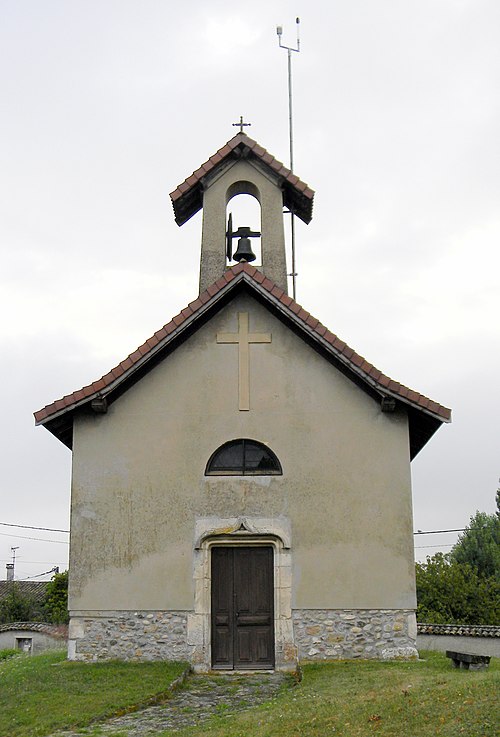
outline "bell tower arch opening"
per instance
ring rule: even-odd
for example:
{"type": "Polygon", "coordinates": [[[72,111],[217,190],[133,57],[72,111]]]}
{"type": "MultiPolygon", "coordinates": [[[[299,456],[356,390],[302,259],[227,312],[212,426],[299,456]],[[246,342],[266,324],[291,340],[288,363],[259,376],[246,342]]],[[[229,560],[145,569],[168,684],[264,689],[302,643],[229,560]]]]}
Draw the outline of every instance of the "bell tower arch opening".
{"type": "Polygon", "coordinates": [[[246,261],[251,262],[253,266],[260,267],[262,263],[261,234],[262,232],[260,195],[258,190],[251,182],[239,181],[229,187],[226,196],[227,203],[226,210],[226,221],[227,225],[226,238],[226,266],[229,267],[242,260],[241,253],[246,261]],[[249,234],[245,235],[243,228],[249,228],[249,234]],[[249,258],[244,256],[249,248],[249,258]],[[240,230],[244,235],[237,235],[240,230]]]}
{"type": "Polygon", "coordinates": [[[291,171],[241,130],[237,134],[195,171],[171,193],[176,223],[181,226],[197,212],[203,210],[200,269],[200,294],[206,290],[239,261],[257,262],[254,266],[287,294],[288,288],[284,224],[284,210],[294,214],[307,224],[311,221],[314,192],[291,171]],[[232,258],[236,252],[239,258],[232,258]]]}
{"type": "MultiPolygon", "coordinates": [[[[231,258],[240,246],[246,254],[260,243],[260,264],[258,268],[287,293],[287,276],[283,213],[283,191],[276,177],[249,160],[239,159],[216,171],[205,179],[203,191],[203,217],[200,270],[200,293],[223,275],[226,269],[235,265],[236,261],[227,257],[231,245],[231,258]],[[233,202],[239,206],[238,200],[245,203],[245,207],[253,207],[257,225],[260,217],[260,225],[258,231],[245,221],[236,220],[236,213],[227,205],[233,202]],[[232,238],[227,237],[230,229],[232,238]],[[230,224],[228,214],[232,214],[230,224]]],[[[255,259],[245,258],[251,262],[255,259]]]]}

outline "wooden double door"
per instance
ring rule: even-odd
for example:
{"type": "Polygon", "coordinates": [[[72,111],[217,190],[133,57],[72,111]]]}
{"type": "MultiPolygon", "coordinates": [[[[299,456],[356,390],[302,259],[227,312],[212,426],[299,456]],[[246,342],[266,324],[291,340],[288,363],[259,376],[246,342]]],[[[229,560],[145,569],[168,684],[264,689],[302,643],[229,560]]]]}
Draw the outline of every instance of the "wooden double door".
{"type": "Polygon", "coordinates": [[[226,547],[212,547],[211,560],[212,588],[211,601],[212,667],[222,669],[274,669],[274,617],[273,550],[272,546],[226,547]]]}

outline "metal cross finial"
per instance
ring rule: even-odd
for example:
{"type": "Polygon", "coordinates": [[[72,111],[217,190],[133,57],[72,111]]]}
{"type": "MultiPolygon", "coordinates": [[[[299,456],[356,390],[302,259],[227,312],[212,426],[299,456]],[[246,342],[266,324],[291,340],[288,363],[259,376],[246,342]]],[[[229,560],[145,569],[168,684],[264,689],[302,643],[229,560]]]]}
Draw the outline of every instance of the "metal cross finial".
{"type": "Polygon", "coordinates": [[[251,123],[247,123],[243,122],[243,116],[240,116],[240,120],[238,123],[234,123],[231,125],[235,126],[239,126],[240,128],[240,133],[244,133],[244,129],[242,128],[253,125],[251,123]]]}

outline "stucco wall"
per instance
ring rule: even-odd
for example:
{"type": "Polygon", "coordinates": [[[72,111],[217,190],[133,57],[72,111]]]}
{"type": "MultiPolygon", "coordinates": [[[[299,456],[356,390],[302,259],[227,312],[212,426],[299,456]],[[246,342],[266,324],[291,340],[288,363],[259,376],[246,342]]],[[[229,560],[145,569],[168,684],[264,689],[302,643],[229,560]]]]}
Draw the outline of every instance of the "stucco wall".
{"type": "Polygon", "coordinates": [[[496,637],[472,637],[456,635],[435,635],[417,634],[417,648],[424,651],[429,650],[444,652],[448,650],[456,652],[480,655],[484,655],[500,658],[500,638],[496,637]]]}
{"type": "Polygon", "coordinates": [[[73,612],[95,610],[191,610],[193,606],[193,553],[195,518],[211,516],[229,517],[250,516],[283,518],[290,522],[292,533],[292,607],[319,609],[412,609],[415,605],[407,416],[401,413],[383,414],[376,403],[249,296],[239,296],[109,408],[107,415],[80,415],[74,428],[70,570],[70,608],[73,612]],[[255,477],[204,477],[205,464],[213,451],[225,441],[240,437],[254,438],[270,446],[282,462],[283,476],[255,477]],[[238,346],[216,343],[216,333],[238,331],[238,312],[249,312],[250,332],[272,332],[272,343],[250,345],[250,411],[238,411],[238,346]]]}

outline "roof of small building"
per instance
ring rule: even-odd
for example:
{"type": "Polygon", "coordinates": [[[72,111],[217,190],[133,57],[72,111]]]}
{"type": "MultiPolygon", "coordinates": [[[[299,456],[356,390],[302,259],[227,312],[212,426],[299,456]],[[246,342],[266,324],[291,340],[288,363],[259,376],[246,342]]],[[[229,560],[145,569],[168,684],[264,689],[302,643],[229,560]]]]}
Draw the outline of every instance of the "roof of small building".
{"type": "Polygon", "coordinates": [[[43,603],[46,594],[46,590],[49,582],[45,581],[4,581],[0,581],[0,601],[12,592],[12,586],[15,586],[20,594],[24,596],[28,596],[33,599],[38,603],[43,603]]]}
{"type": "Polygon", "coordinates": [[[262,167],[277,178],[283,190],[284,205],[307,224],[312,218],[312,211],[314,192],[291,171],[256,142],[244,133],[239,132],[194,172],[170,194],[174,211],[176,224],[182,225],[201,209],[203,204],[203,190],[205,179],[236,160],[245,159],[262,167]]]}
{"type": "Polygon", "coordinates": [[[73,413],[86,406],[90,408],[92,400],[104,398],[109,403],[116,399],[234,297],[241,288],[249,291],[282,321],[360,387],[377,399],[391,398],[405,407],[408,413],[410,433],[410,454],[413,459],[442,423],[451,421],[451,410],[395,381],[385,375],[324,326],[256,268],[247,263],[240,263],[226,271],[224,275],[123,361],[98,380],[46,406],[34,414],[36,425],[42,424],[68,447],[72,446],[73,413]]]}
{"type": "Polygon", "coordinates": [[[449,624],[417,623],[417,634],[422,635],[463,636],[472,637],[477,637],[500,638],[500,626],[488,625],[449,624]]]}
{"type": "Polygon", "coordinates": [[[12,631],[35,632],[40,632],[59,639],[67,639],[68,633],[68,625],[57,625],[40,622],[12,622],[8,623],[0,624],[0,632],[12,631]]]}

